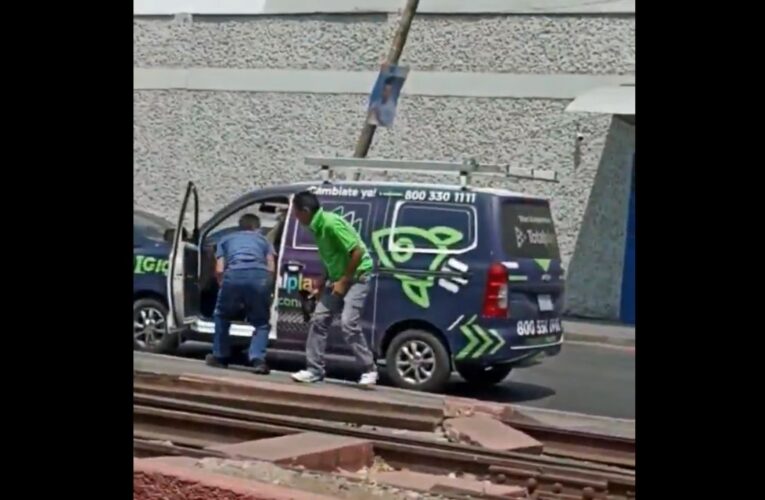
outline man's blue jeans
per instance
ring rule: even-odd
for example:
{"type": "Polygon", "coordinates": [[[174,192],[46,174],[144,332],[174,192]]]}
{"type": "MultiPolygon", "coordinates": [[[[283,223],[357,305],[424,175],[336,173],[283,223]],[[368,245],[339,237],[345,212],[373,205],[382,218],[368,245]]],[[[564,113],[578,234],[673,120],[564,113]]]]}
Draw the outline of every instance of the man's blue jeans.
{"type": "Polygon", "coordinates": [[[251,269],[239,270],[226,270],[218,295],[214,315],[215,330],[213,342],[213,356],[220,360],[227,360],[231,354],[229,333],[232,319],[239,317],[244,310],[247,322],[255,328],[251,341],[248,356],[250,361],[260,360],[264,362],[268,340],[270,312],[271,278],[269,271],[258,269],[251,269]]]}

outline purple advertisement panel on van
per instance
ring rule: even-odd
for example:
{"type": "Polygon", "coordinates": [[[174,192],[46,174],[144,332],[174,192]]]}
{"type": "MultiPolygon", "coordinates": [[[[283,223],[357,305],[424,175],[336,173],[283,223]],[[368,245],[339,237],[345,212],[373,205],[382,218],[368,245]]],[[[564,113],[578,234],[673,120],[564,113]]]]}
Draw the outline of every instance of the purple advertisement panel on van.
{"type": "MultiPolygon", "coordinates": [[[[303,301],[318,285],[324,273],[319,257],[313,236],[309,230],[300,225],[293,216],[289,222],[285,236],[287,243],[282,261],[281,289],[279,290],[278,317],[278,329],[280,342],[304,344],[308,334],[309,324],[306,320],[302,307],[303,301]]],[[[361,234],[363,241],[368,242],[369,228],[373,214],[373,201],[362,201],[357,198],[338,198],[320,197],[323,209],[341,215],[361,234]]],[[[350,354],[343,339],[338,316],[333,323],[328,341],[328,351],[337,354],[350,354]]],[[[371,341],[374,301],[368,300],[361,320],[366,334],[371,341]]]]}

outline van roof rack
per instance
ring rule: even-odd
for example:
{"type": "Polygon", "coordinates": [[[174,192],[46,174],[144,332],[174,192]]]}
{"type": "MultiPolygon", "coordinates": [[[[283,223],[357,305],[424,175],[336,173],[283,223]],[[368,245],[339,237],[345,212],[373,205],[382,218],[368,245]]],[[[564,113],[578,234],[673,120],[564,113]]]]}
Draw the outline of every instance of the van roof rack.
{"type": "Polygon", "coordinates": [[[557,182],[557,175],[555,171],[547,170],[515,168],[508,165],[482,165],[472,158],[462,162],[396,160],[343,157],[305,157],[305,165],[320,166],[323,183],[331,183],[336,169],[355,169],[359,174],[365,170],[402,171],[420,173],[449,173],[459,175],[460,188],[467,189],[470,176],[491,176],[552,182],[557,182]]]}

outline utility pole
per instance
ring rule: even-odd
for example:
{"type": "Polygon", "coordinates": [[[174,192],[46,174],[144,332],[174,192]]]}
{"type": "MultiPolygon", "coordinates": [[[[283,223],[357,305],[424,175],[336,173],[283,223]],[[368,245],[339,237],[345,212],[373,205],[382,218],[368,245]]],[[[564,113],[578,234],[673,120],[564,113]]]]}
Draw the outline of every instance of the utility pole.
{"type": "MultiPolygon", "coordinates": [[[[419,0],[407,0],[400,23],[395,35],[390,49],[386,59],[385,64],[392,65],[398,64],[401,55],[408,36],[409,31],[418,6],[419,0]]],[[[377,126],[365,122],[355,148],[354,157],[363,158],[367,156],[377,126]]]]}

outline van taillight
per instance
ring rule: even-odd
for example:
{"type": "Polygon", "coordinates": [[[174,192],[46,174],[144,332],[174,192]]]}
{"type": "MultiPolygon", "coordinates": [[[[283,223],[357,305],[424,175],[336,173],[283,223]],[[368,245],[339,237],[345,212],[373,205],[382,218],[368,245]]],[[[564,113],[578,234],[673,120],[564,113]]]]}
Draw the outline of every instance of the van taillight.
{"type": "Polygon", "coordinates": [[[508,317],[508,275],[507,270],[502,264],[495,263],[490,266],[488,272],[488,278],[484,296],[482,312],[482,317],[493,318],[504,318],[508,317]]]}

